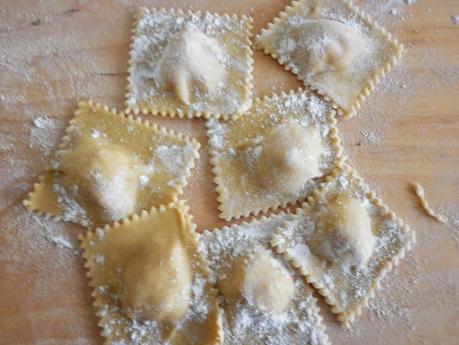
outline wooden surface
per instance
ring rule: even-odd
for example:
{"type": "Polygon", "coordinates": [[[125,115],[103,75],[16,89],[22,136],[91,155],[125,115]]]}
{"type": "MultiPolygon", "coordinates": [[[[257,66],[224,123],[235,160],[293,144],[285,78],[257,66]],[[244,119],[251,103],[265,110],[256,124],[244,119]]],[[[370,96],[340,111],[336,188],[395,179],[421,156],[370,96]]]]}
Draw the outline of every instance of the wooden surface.
{"type": "MultiPolygon", "coordinates": [[[[64,234],[74,243],[82,229],[72,225],[57,224],[27,215],[20,203],[47,162],[46,149],[31,143],[32,120],[42,115],[54,120],[55,126],[48,139],[53,143],[60,136],[79,99],[91,98],[119,108],[123,106],[131,16],[139,3],[168,7],[171,2],[175,7],[188,8],[188,1],[38,1],[32,0],[16,1],[2,0],[0,4],[0,256],[0,344],[101,344],[97,320],[92,311],[90,294],[81,258],[70,250],[57,247],[49,239],[48,233],[64,234]]],[[[417,232],[418,241],[415,251],[386,279],[371,308],[366,310],[351,332],[342,330],[325,304],[320,302],[332,344],[459,344],[459,118],[457,102],[459,94],[459,25],[454,25],[450,16],[459,14],[458,0],[425,0],[402,8],[403,12],[392,15],[381,5],[391,1],[363,0],[359,4],[373,12],[374,17],[393,32],[407,48],[402,62],[367,99],[357,117],[339,124],[350,161],[381,195],[387,204],[417,232]],[[449,225],[442,225],[427,217],[421,209],[410,185],[411,181],[420,181],[432,206],[442,206],[449,218],[449,225]]],[[[208,161],[204,128],[201,120],[184,121],[150,118],[155,122],[196,136],[202,142],[201,159],[185,192],[199,230],[224,225],[217,217],[216,198],[208,161]]],[[[191,8],[221,12],[251,14],[254,18],[254,32],[265,26],[288,1],[282,0],[219,1],[196,0],[191,8]]],[[[267,56],[255,52],[255,94],[260,96],[272,91],[299,87],[298,82],[267,56]]]]}

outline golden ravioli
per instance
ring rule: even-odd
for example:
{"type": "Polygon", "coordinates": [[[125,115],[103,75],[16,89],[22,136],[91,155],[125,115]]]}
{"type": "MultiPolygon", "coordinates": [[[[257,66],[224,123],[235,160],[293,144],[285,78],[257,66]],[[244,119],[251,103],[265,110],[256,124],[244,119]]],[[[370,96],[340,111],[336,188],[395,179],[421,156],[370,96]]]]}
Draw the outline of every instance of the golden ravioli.
{"type": "Polygon", "coordinates": [[[121,219],[152,207],[176,201],[176,196],[180,194],[196,158],[198,158],[199,142],[188,138],[126,116],[99,104],[90,101],[80,103],[53,161],[24,203],[30,210],[48,214],[89,227],[95,227],[121,219]]]}
{"type": "Polygon", "coordinates": [[[347,167],[335,178],[323,183],[313,194],[303,206],[296,211],[297,219],[284,223],[273,236],[271,243],[273,247],[305,275],[309,283],[313,284],[325,298],[326,302],[332,306],[332,310],[345,325],[349,326],[374,294],[381,280],[405,255],[415,243],[415,233],[406,225],[375,196],[351,168],[347,167]]]}
{"type": "Polygon", "coordinates": [[[207,123],[210,150],[220,206],[221,217],[227,220],[247,216],[251,213],[256,214],[305,199],[319,180],[333,173],[341,163],[341,148],[335,124],[334,111],[327,102],[309,92],[300,91],[255,100],[254,106],[247,115],[233,122],[220,122],[211,118],[207,123]]]}
{"type": "Polygon", "coordinates": [[[130,55],[127,99],[126,103],[128,111],[178,116],[234,119],[251,107],[252,75],[251,25],[252,19],[244,15],[240,17],[188,11],[140,8],[136,17],[130,55]]]}
{"type": "Polygon", "coordinates": [[[221,315],[216,292],[209,286],[207,264],[197,251],[195,228],[188,213],[188,208],[182,203],[153,208],[150,212],[144,211],[139,215],[90,232],[81,237],[83,253],[89,273],[90,284],[93,289],[94,304],[103,330],[102,334],[107,343],[140,344],[160,344],[183,345],[222,344],[221,315]]]}
{"type": "Polygon", "coordinates": [[[300,274],[283,263],[280,256],[274,254],[269,245],[270,240],[276,229],[286,221],[292,221],[296,216],[284,213],[262,218],[258,220],[204,232],[199,238],[199,250],[208,261],[212,281],[214,281],[223,298],[222,304],[224,312],[223,325],[225,337],[225,344],[232,345],[246,344],[261,345],[289,344],[293,345],[308,344],[328,344],[328,339],[311,289],[300,274]]]}
{"type": "Polygon", "coordinates": [[[333,101],[335,107],[341,108],[347,116],[352,116],[360,106],[362,102],[382,76],[389,71],[394,63],[400,58],[403,47],[388,33],[371,19],[346,0],[295,0],[256,37],[256,46],[279,61],[287,70],[291,70],[304,84],[333,101]]]}

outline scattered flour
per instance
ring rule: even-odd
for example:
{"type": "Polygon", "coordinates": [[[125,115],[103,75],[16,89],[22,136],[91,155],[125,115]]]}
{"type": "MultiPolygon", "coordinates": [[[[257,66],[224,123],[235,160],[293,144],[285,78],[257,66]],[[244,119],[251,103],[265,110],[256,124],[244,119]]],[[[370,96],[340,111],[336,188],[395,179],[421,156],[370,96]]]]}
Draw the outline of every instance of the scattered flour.
{"type": "Polygon", "coordinates": [[[24,271],[24,267],[41,272],[40,276],[32,275],[25,278],[23,284],[42,284],[34,289],[33,293],[38,295],[45,294],[54,289],[53,284],[63,284],[57,282],[76,270],[79,266],[74,254],[79,253],[78,246],[78,232],[74,226],[51,220],[47,220],[42,216],[29,212],[23,205],[16,205],[7,213],[3,213],[0,217],[2,225],[2,231],[0,235],[0,241],[5,244],[0,252],[0,262],[10,264],[3,266],[7,270],[4,279],[17,279],[14,274],[16,269],[24,271]],[[60,248],[53,251],[53,246],[60,248]]]}
{"type": "Polygon", "coordinates": [[[412,16],[409,12],[409,7],[417,2],[417,0],[367,0],[360,5],[363,10],[377,20],[379,23],[388,28],[391,28],[398,24],[394,20],[394,19],[399,23],[404,21],[407,16],[412,16]]]}
{"type": "Polygon", "coordinates": [[[154,155],[160,162],[166,170],[166,172],[175,176],[182,176],[185,174],[190,161],[192,159],[194,150],[192,144],[188,144],[183,147],[181,147],[174,145],[170,146],[166,145],[162,145],[156,148],[154,155]]]}
{"type": "Polygon", "coordinates": [[[35,149],[39,149],[43,157],[49,157],[52,152],[57,145],[59,140],[59,128],[55,120],[51,118],[43,116],[35,118],[32,122],[33,125],[31,126],[30,131],[29,147],[35,149]]]}
{"type": "Polygon", "coordinates": [[[142,175],[139,175],[139,183],[141,187],[145,187],[148,183],[149,181],[149,176],[144,174],[140,174],[142,175]]]}
{"type": "Polygon", "coordinates": [[[364,129],[361,129],[360,132],[361,140],[361,144],[368,145],[366,144],[371,144],[373,145],[377,143],[378,143],[379,139],[376,133],[375,132],[371,132],[364,129]]]}
{"type": "Polygon", "coordinates": [[[64,249],[68,249],[75,253],[75,254],[79,254],[79,250],[77,250],[75,244],[73,243],[67,238],[62,235],[50,235],[46,237],[49,240],[53,243],[58,247],[64,249]]]}

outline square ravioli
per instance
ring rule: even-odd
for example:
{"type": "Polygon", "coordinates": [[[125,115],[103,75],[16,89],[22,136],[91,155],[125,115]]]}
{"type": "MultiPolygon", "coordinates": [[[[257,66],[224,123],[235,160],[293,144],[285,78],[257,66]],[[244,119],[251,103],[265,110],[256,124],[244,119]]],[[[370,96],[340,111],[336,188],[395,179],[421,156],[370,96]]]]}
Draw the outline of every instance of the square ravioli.
{"type": "Polygon", "coordinates": [[[224,312],[223,324],[225,344],[270,345],[287,344],[296,345],[324,345],[329,343],[312,290],[301,275],[287,265],[270,249],[269,242],[275,230],[284,221],[294,216],[284,213],[267,218],[263,217],[259,220],[205,232],[199,238],[199,249],[208,262],[212,281],[217,287],[223,298],[222,304],[224,312]]]}
{"type": "Polygon", "coordinates": [[[310,92],[300,91],[257,99],[249,113],[235,121],[225,122],[209,119],[207,123],[211,157],[220,206],[220,217],[227,220],[262,212],[299,201],[303,201],[321,178],[334,172],[341,163],[341,148],[333,110],[328,103],[310,92]]]}
{"type": "Polygon", "coordinates": [[[297,219],[285,223],[278,228],[271,241],[272,246],[306,277],[308,282],[317,288],[345,326],[350,326],[356,316],[360,315],[363,308],[373,296],[381,280],[405,255],[415,243],[415,233],[411,230],[371,192],[354,170],[346,166],[342,173],[336,178],[322,184],[296,212],[297,219]]]}
{"type": "Polygon", "coordinates": [[[252,19],[244,15],[240,17],[196,12],[168,9],[157,9],[140,8],[135,18],[130,55],[127,99],[126,104],[128,111],[177,116],[234,119],[249,109],[251,105],[253,58],[250,39],[252,19]]]}
{"type": "Polygon", "coordinates": [[[89,232],[80,238],[94,300],[94,305],[106,344],[140,345],[155,344],[185,345],[222,344],[222,314],[219,308],[217,292],[209,285],[207,264],[198,253],[195,227],[188,213],[188,208],[182,203],[158,207],[125,220],[89,232]]]}
{"type": "Polygon", "coordinates": [[[304,84],[334,102],[334,106],[342,109],[347,116],[353,116],[364,99],[379,81],[381,77],[389,71],[394,63],[400,58],[403,48],[386,30],[382,28],[369,17],[364,14],[347,0],[301,0],[292,2],[278,17],[257,35],[256,42],[257,47],[279,61],[287,70],[291,70],[304,84]]]}
{"type": "Polygon", "coordinates": [[[181,193],[195,161],[198,157],[199,143],[195,140],[149,124],[109,109],[105,106],[90,101],[80,103],[50,166],[44,173],[24,203],[30,210],[35,211],[76,223],[89,228],[104,225],[155,206],[176,201],[177,195],[181,193]]]}

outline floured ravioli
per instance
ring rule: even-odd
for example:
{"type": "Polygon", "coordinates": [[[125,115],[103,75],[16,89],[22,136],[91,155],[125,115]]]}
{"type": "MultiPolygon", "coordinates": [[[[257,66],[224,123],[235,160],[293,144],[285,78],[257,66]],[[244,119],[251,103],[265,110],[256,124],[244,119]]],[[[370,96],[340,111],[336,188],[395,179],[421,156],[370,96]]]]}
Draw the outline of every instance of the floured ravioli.
{"type": "Polygon", "coordinates": [[[211,118],[207,123],[210,150],[220,206],[221,217],[227,220],[262,212],[299,201],[304,201],[320,180],[333,173],[341,163],[341,148],[334,117],[335,113],[329,104],[317,96],[304,90],[255,100],[254,106],[246,116],[231,122],[220,122],[211,118]]]}
{"type": "Polygon", "coordinates": [[[75,150],[61,152],[59,159],[60,164],[54,173],[53,189],[57,195],[58,201],[62,208],[70,208],[77,204],[85,210],[88,217],[100,224],[108,223],[125,217],[133,213],[136,209],[138,182],[140,173],[135,161],[126,150],[103,139],[95,139],[81,136],[77,141],[75,150]],[[81,168],[75,169],[76,160],[81,164],[81,168]]]}
{"type": "Polygon", "coordinates": [[[170,40],[162,55],[160,60],[154,71],[155,76],[157,75],[157,83],[167,91],[172,91],[184,104],[188,105],[195,102],[196,95],[203,93],[221,92],[224,85],[226,71],[223,65],[224,51],[219,42],[203,33],[194,25],[188,24],[170,40]]]}
{"type": "Polygon", "coordinates": [[[321,176],[320,164],[326,150],[324,141],[320,134],[319,128],[315,126],[304,127],[295,122],[288,122],[273,128],[263,139],[259,146],[262,150],[260,155],[255,158],[256,169],[256,173],[264,187],[289,194],[294,194],[304,185],[305,181],[315,177],[321,176]]]}
{"type": "Polygon", "coordinates": [[[240,17],[196,12],[168,9],[154,9],[140,8],[135,18],[130,55],[127,99],[126,101],[127,111],[176,116],[235,119],[248,110],[251,106],[252,80],[252,53],[250,37],[252,19],[244,15],[240,17]]]}
{"type": "Polygon", "coordinates": [[[164,128],[159,128],[108,109],[108,107],[90,101],[80,103],[60,146],[51,164],[24,203],[30,210],[54,216],[89,227],[101,226],[153,207],[176,201],[177,195],[180,194],[196,158],[198,158],[199,143],[195,140],[170,132],[164,128]]]}
{"type": "Polygon", "coordinates": [[[239,258],[232,266],[225,278],[218,281],[218,287],[227,302],[234,302],[242,299],[257,310],[275,314],[285,312],[289,307],[295,292],[295,288],[293,278],[290,274],[280,263],[277,259],[273,258],[272,253],[267,250],[261,250],[239,258]]]}
{"type": "Polygon", "coordinates": [[[357,31],[350,26],[334,20],[322,19],[305,20],[291,30],[288,37],[285,37],[285,47],[280,49],[287,49],[289,58],[297,62],[304,61],[303,64],[298,63],[299,69],[298,74],[313,76],[317,74],[347,69],[364,53],[367,46],[365,38],[357,31]]]}
{"type": "Polygon", "coordinates": [[[97,314],[100,318],[100,325],[103,329],[102,334],[108,344],[145,345],[167,344],[174,345],[217,345],[223,342],[222,323],[222,316],[216,291],[211,287],[206,262],[198,252],[194,225],[188,213],[188,209],[182,202],[153,209],[119,223],[92,231],[81,237],[83,253],[89,273],[97,314]]]}
{"type": "Polygon", "coordinates": [[[316,224],[316,230],[311,238],[311,252],[320,257],[332,263],[342,262],[348,262],[352,265],[360,266],[366,264],[374,250],[376,239],[373,233],[370,216],[364,204],[361,200],[347,196],[346,194],[338,194],[335,198],[331,200],[327,206],[327,211],[318,217],[316,224]]]}
{"type": "Polygon", "coordinates": [[[222,306],[224,311],[223,324],[226,345],[277,345],[281,344],[302,345],[313,345],[328,344],[328,339],[324,332],[324,327],[311,289],[300,274],[285,264],[281,258],[273,253],[269,246],[269,242],[275,230],[285,221],[295,219],[291,214],[281,214],[242,224],[204,232],[199,238],[199,250],[208,261],[211,276],[222,297],[222,306]]]}
{"type": "Polygon", "coordinates": [[[351,168],[347,167],[335,178],[323,183],[303,205],[296,212],[297,218],[287,221],[275,231],[271,243],[276,251],[301,272],[319,291],[325,298],[326,302],[332,306],[332,310],[345,325],[349,326],[374,294],[381,280],[415,243],[415,234],[384,205],[374,195],[351,168]]]}
{"type": "Polygon", "coordinates": [[[353,116],[364,99],[379,81],[383,75],[389,71],[401,54],[403,47],[377,24],[346,0],[300,0],[293,2],[256,37],[256,46],[274,58],[288,70],[290,70],[306,85],[332,101],[335,108],[339,108],[338,113],[353,116]]]}

